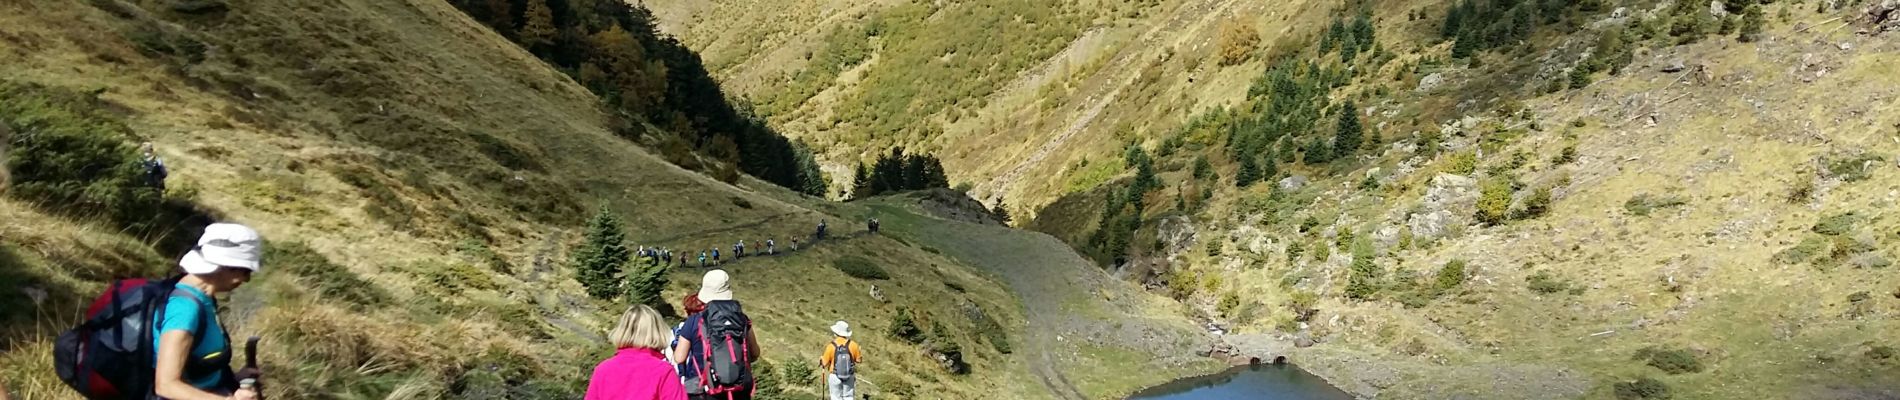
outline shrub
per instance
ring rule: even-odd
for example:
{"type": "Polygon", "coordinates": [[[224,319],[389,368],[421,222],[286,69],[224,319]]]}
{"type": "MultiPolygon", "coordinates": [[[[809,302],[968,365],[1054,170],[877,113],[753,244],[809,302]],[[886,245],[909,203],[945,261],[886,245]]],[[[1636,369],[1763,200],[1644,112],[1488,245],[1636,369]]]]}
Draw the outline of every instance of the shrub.
{"type": "Polygon", "coordinates": [[[1240,306],[1241,302],[1237,293],[1231,291],[1222,295],[1217,305],[1217,309],[1224,317],[1233,318],[1235,315],[1234,311],[1240,306]]]}
{"type": "Polygon", "coordinates": [[[129,127],[103,110],[99,100],[80,93],[26,84],[0,82],[0,128],[12,132],[5,139],[9,148],[4,169],[10,171],[9,195],[68,216],[96,217],[128,226],[146,220],[162,200],[157,189],[145,184],[138,154],[131,142],[137,139],[129,127]]]}
{"type": "Polygon", "coordinates": [[[484,242],[476,239],[464,239],[457,247],[459,252],[477,262],[484,264],[497,273],[507,274],[511,273],[512,267],[508,261],[497,253],[484,242]]]}
{"type": "Polygon", "coordinates": [[[1298,322],[1302,322],[1310,320],[1317,312],[1318,295],[1314,293],[1306,291],[1295,291],[1291,295],[1287,305],[1294,316],[1294,320],[1298,322]]]}
{"type": "Polygon", "coordinates": [[[462,263],[448,263],[437,261],[423,261],[411,265],[407,268],[408,272],[420,278],[438,288],[457,291],[466,290],[495,290],[501,287],[485,272],[470,265],[462,263]]]}
{"type": "Polygon", "coordinates": [[[839,270],[850,276],[860,279],[869,280],[886,280],[890,278],[888,272],[868,259],[857,256],[843,256],[833,261],[832,265],[839,270]]]}
{"type": "Polygon", "coordinates": [[[1530,290],[1540,294],[1552,294],[1566,291],[1571,289],[1569,283],[1556,276],[1552,275],[1547,271],[1538,271],[1527,278],[1527,283],[1530,290]]]}
{"type": "Polygon", "coordinates": [[[1630,215],[1639,216],[1646,216],[1660,209],[1671,208],[1681,206],[1686,204],[1686,200],[1678,196],[1670,195],[1661,195],[1639,194],[1625,201],[1624,208],[1630,215]]]}
{"type": "Polygon", "coordinates": [[[1771,260],[1783,264],[1798,264],[1811,260],[1814,256],[1828,251],[1830,246],[1829,241],[1822,237],[1812,236],[1805,239],[1795,246],[1776,253],[1771,260]]]}
{"type": "Polygon", "coordinates": [[[363,279],[348,268],[335,264],[303,243],[295,241],[272,242],[266,248],[265,257],[274,269],[279,269],[304,278],[304,283],[327,300],[334,300],[346,303],[357,309],[378,308],[386,304],[390,296],[376,285],[363,279]]]}
{"type": "Polygon", "coordinates": [[[1618,400],[1641,400],[1668,399],[1672,396],[1667,385],[1660,381],[1652,378],[1645,377],[1628,382],[1618,382],[1613,385],[1613,391],[1618,400]]]}
{"type": "Polygon", "coordinates": [[[1219,43],[1220,64],[1224,66],[1240,64],[1249,59],[1260,40],[1259,32],[1252,25],[1239,20],[1234,20],[1224,24],[1220,32],[1219,43]]]}
{"type": "Polygon", "coordinates": [[[1351,264],[1346,291],[1348,297],[1360,300],[1372,299],[1382,288],[1380,281],[1383,271],[1373,262],[1372,257],[1366,257],[1356,256],[1351,264]]]}
{"type": "Polygon", "coordinates": [[[923,342],[924,338],[924,333],[917,325],[909,308],[905,307],[899,307],[896,312],[888,329],[887,333],[890,337],[899,339],[912,344],[918,344],[923,342]]]}
{"type": "Polygon", "coordinates": [[[1530,196],[1526,197],[1520,210],[1515,213],[1514,217],[1518,219],[1532,219],[1539,218],[1548,214],[1551,201],[1552,201],[1550,188],[1538,188],[1532,192],[1530,196]]]}
{"type": "Polygon", "coordinates": [[[1670,349],[1651,346],[1641,349],[1635,354],[1635,359],[1646,361],[1647,365],[1657,368],[1669,374],[1677,374],[1701,372],[1704,367],[1691,351],[1683,349],[1670,349]]]}
{"type": "Polygon", "coordinates": [[[1737,38],[1740,42],[1752,42],[1758,39],[1762,31],[1765,20],[1764,14],[1759,5],[1751,5],[1744,9],[1737,38]]]}
{"type": "Polygon", "coordinates": [[[1889,360],[1894,358],[1896,354],[1896,350],[1890,346],[1879,345],[1881,346],[1874,346],[1866,352],[1866,356],[1871,359],[1881,361],[1889,360]]]}
{"type": "Polygon", "coordinates": [[[1511,181],[1505,178],[1499,177],[1486,180],[1481,189],[1481,196],[1476,205],[1477,210],[1475,217],[1480,222],[1491,225],[1501,224],[1510,216],[1509,211],[1513,193],[1511,181]]]}
{"type": "Polygon", "coordinates": [[[1568,164],[1575,161],[1577,158],[1577,145],[1573,143],[1561,149],[1558,155],[1552,158],[1551,163],[1554,165],[1559,165],[1568,164]]]}
{"type": "Polygon", "coordinates": [[[1825,217],[1818,221],[1810,230],[1814,233],[1831,236],[1837,236],[1849,234],[1853,231],[1857,224],[1865,219],[1853,212],[1846,212],[1825,217]]]}
{"type": "Polygon", "coordinates": [[[953,374],[962,375],[970,372],[969,365],[964,362],[961,347],[951,335],[950,331],[940,324],[932,323],[928,345],[928,349],[939,357],[939,364],[953,374]]]}
{"type": "Polygon", "coordinates": [[[1458,175],[1464,175],[1468,176],[1477,170],[1478,164],[1477,156],[1475,152],[1466,151],[1454,154],[1448,157],[1446,161],[1445,172],[1458,175]]]}
{"type": "Polygon", "coordinates": [[[1451,289],[1461,286],[1467,278],[1466,272],[1467,261],[1460,259],[1454,259],[1444,264],[1437,272],[1435,278],[1437,289],[1451,289]]]}
{"type": "Polygon", "coordinates": [[[1837,177],[1846,182],[1856,182],[1865,180],[1871,177],[1874,167],[1881,165],[1885,157],[1879,154],[1871,153],[1862,153],[1860,154],[1831,156],[1824,160],[1827,171],[1831,176],[1837,177]]]}
{"type": "Polygon", "coordinates": [[[782,366],[781,375],[783,379],[782,387],[802,388],[814,381],[819,376],[813,364],[803,359],[793,359],[782,366]]]}

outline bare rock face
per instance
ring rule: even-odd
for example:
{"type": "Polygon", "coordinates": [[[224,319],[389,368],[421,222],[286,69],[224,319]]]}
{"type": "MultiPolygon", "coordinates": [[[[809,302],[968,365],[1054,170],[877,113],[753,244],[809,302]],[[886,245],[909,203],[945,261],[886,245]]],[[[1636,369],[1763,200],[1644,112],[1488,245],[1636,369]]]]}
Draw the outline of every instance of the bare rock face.
{"type": "Polygon", "coordinates": [[[1294,191],[1302,188],[1310,182],[1306,177],[1298,175],[1293,175],[1282,179],[1278,183],[1280,189],[1286,191],[1294,191]]]}
{"type": "Polygon", "coordinates": [[[1165,247],[1167,257],[1171,260],[1190,249],[1198,240],[1198,230],[1191,220],[1185,216],[1175,216],[1161,220],[1157,229],[1158,238],[1162,240],[1165,247]]]}
{"type": "Polygon", "coordinates": [[[1421,79],[1415,89],[1416,92],[1429,92],[1445,84],[1446,78],[1443,73],[1433,73],[1420,78],[1421,79]]]}
{"type": "Polygon", "coordinates": [[[1430,241],[1445,237],[1470,223],[1470,217],[1475,210],[1475,204],[1478,196],[1476,179],[1452,174],[1440,174],[1432,179],[1426,193],[1413,213],[1408,216],[1406,224],[1411,229],[1416,241],[1430,241]]]}

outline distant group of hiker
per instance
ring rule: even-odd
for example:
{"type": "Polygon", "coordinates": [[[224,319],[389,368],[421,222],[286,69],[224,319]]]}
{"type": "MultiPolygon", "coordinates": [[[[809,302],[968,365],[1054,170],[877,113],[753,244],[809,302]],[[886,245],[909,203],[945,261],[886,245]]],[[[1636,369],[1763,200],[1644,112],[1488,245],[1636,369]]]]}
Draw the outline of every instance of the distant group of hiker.
{"type": "MultiPolygon", "coordinates": [[[[716,269],[704,273],[699,290],[683,298],[680,306],[687,312],[683,320],[669,329],[658,311],[646,304],[628,307],[608,335],[608,340],[617,350],[613,356],[597,365],[590,378],[584,400],[751,400],[756,388],[752,365],[763,356],[753,322],[734,295],[729,272],[716,269]]],[[[820,351],[819,363],[826,376],[829,398],[835,400],[855,399],[856,368],[863,360],[862,349],[851,338],[852,332],[847,321],[837,321],[830,328],[833,337],[820,351]]]]}
{"type": "MultiPolygon", "coordinates": [[[[725,263],[719,245],[698,251],[696,258],[691,249],[677,255],[674,249],[666,247],[635,246],[635,256],[644,260],[650,265],[658,265],[675,266],[683,268],[694,265],[700,268],[719,267],[725,263]]],[[[773,237],[754,241],[754,245],[763,244],[763,251],[753,247],[753,253],[747,254],[747,241],[740,239],[732,244],[730,255],[733,262],[748,256],[779,255],[778,243],[773,237]]],[[[813,241],[825,239],[828,235],[828,222],[822,219],[811,236],[813,241]]],[[[868,218],[866,222],[867,231],[872,234],[879,233],[880,223],[877,218],[868,218]]],[[[799,238],[795,236],[790,239],[789,251],[795,252],[800,250],[802,244],[799,238]]]]}

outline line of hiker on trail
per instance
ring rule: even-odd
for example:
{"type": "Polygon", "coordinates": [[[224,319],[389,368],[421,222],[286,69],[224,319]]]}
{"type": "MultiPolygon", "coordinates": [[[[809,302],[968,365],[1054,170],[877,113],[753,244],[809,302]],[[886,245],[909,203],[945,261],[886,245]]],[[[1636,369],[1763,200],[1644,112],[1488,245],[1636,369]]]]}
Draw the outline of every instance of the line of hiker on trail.
{"type": "MultiPolygon", "coordinates": [[[[669,329],[658,311],[648,305],[633,305],[625,311],[607,337],[617,350],[614,355],[598,364],[592,372],[584,400],[744,400],[753,398],[756,388],[752,365],[763,356],[753,322],[734,295],[729,272],[715,268],[705,273],[698,291],[688,295],[680,301],[687,317],[669,329]]],[[[857,366],[863,362],[862,348],[851,338],[850,324],[840,319],[830,327],[831,339],[823,345],[818,364],[825,373],[829,398],[835,400],[855,399],[857,366]]]]}
{"type": "MultiPolygon", "coordinates": [[[[643,259],[651,266],[663,265],[684,268],[694,266],[698,268],[713,268],[723,266],[728,260],[723,257],[719,245],[699,250],[695,258],[694,250],[683,250],[683,255],[669,247],[652,247],[636,244],[634,256],[643,259]]],[[[782,254],[775,239],[767,238],[752,242],[755,246],[763,244],[763,250],[753,246],[752,254],[747,252],[747,242],[742,238],[731,245],[730,262],[736,262],[746,257],[775,256],[782,254]]],[[[807,243],[795,236],[790,239],[789,248],[785,253],[800,251],[802,247],[811,247],[819,241],[829,237],[828,221],[821,220],[807,243]]],[[[870,218],[866,220],[867,233],[878,234],[881,222],[875,218],[870,218]]]]}

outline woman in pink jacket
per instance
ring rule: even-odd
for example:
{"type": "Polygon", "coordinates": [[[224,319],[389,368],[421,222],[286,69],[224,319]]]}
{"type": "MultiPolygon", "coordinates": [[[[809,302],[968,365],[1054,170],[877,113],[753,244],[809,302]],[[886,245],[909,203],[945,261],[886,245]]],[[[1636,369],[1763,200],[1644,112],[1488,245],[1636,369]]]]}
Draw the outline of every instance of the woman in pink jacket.
{"type": "Polygon", "coordinates": [[[614,356],[600,363],[594,370],[584,400],[686,400],[687,396],[672,363],[663,357],[661,351],[668,343],[670,334],[657,312],[646,305],[635,305],[625,312],[607,338],[619,349],[614,356]]]}

